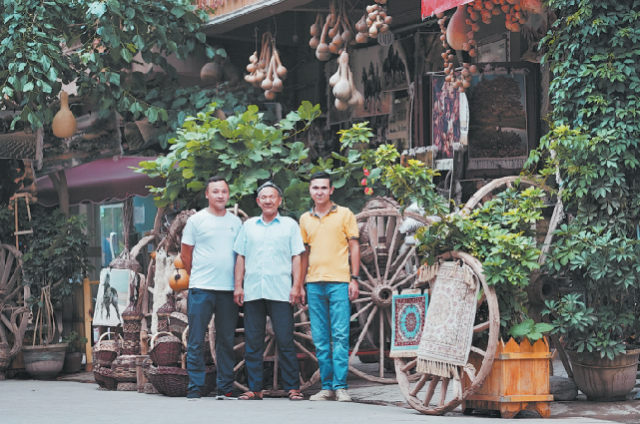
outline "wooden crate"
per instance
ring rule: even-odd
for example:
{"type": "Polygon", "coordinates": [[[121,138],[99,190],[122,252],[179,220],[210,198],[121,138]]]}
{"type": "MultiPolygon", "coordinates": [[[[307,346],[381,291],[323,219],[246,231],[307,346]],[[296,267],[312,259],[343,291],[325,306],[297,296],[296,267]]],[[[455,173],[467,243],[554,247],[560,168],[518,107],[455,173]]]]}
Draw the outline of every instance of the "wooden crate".
{"type": "MultiPolygon", "coordinates": [[[[542,338],[532,345],[526,339],[519,345],[512,339],[507,343],[500,341],[496,350],[493,366],[481,389],[472,395],[466,398],[462,405],[462,409],[467,416],[475,409],[490,410],[499,410],[502,418],[513,418],[519,411],[526,410],[537,411],[543,418],[547,418],[551,415],[549,402],[554,400],[549,387],[549,359],[551,355],[547,341],[542,338]]],[[[472,351],[469,361],[479,370],[483,358],[472,351]]],[[[465,384],[469,385],[469,380],[465,377],[465,384]]]]}

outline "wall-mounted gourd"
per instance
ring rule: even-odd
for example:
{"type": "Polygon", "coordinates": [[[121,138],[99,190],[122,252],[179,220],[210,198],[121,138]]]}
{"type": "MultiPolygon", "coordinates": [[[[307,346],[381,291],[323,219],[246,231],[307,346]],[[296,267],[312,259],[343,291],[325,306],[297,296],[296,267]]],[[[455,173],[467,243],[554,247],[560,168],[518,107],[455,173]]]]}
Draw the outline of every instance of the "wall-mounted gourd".
{"type": "Polygon", "coordinates": [[[265,90],[265,98],[268,100],[275,100],[276,94],[283,91],[283,82],[287,76],[287,69],[283,66],[277,48],[276,50],[275,40],[270,32],[264,32],[262,39],[262,46],[259,57],[256,51],[249,58],[249,63],[246,68],[250,75],[245,75],[245,80],[255,86],[265,90]]]}
{"type": "Polygon", "coordinates": [[[68,93],[61,91],[60,94],[60,109],[53,118],[52,125],[52,130],[55,136],[61,138],[68,138],[72,136],[76,133],[77,125],[76,120],[72,112],[70,111],[68,103],[68,93]]]}

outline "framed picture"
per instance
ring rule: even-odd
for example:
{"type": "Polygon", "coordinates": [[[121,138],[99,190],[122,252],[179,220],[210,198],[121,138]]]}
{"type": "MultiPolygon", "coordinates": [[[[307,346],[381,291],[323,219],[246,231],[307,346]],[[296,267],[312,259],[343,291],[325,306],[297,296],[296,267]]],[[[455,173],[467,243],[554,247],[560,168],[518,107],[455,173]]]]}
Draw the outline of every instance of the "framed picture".
{"type": "Polygon", "coordinates": [[[539,126],[535,94],[535,83],[536,75],[527,64],[522,66],[514,64],[502,64],[492,67],[484,67],[483,73],[473,76],[472,85],[467,91],[469,110],[468,158],[467,171],[497,170],[501,173],[510,170],[517,173],[521,170],[530,150],[536,147],[539,139],[539,126]]]}
{"type": "Polygon", "coordinates": [[[481,63],[508,62],[509,60],[509,49],[510,33],[501,33],[478,41],[477,50],[478,54],[477,57],[477,61],[481,63]]]}
{"type": "Polygon", "coordinates": [[[127,307],[129,301],[131,284],[137,276],[134,271],[120,269],[102,268],[100,275],[100,281],[96,301],[96,305],[93,320],[93,325],[98,326],[98,325],[115,327],[123,323],[121,315],[127,307]]]}
{"type": "MultiPolygon", "coordinates": [[[[453,144],[460,141],[460,98],[458,90],[453,88],[452,84],[446,83],[445,76],[433,75],[431,81],[431,136],[432,144],[436,149],[436,161],[449,160],[453,158],[453,144]]],[[[439,169],[448,169],[445,162],[439,163],[439,169]]]]}

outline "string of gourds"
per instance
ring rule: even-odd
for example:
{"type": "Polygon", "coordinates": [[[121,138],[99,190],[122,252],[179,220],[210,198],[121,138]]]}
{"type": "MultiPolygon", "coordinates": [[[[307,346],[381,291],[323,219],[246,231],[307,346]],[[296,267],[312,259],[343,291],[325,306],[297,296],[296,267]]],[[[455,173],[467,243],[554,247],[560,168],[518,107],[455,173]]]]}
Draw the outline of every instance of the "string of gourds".
{"type": "Polygon", "coordinates": [[[245,80],[256,87],[265,90],[265,98],[268,100],[275,100],[276,94],[283,91],[283,82],[287,76],[287,69],[283,66],[276,46],[275,39],[271,33],[268,31],[262,35],[262,45],[259,57],[257,51],[252,54],[249,59],[249,63],[246,68],[249,74],[245,76],[245,80]]]}

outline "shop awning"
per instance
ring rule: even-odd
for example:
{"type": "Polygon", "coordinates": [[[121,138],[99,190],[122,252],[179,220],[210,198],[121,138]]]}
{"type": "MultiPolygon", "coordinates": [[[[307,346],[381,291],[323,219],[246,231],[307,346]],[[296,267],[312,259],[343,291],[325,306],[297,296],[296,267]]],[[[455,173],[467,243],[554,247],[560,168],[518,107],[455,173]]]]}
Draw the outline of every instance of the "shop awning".
{"type": "MultiPolygon", "coordinates": [[[[85,202],[101,203],[107,200],[123,200],[130,196],[135,195],[146,197],[150,194],[148,186],[164,187],[165,179],[159,177],[152,179],[144,174],[135,173],[131,166],[137,167],[141,161],[154,160],[154,157],[124,157],[115,161],[110,158],[90,162],[65,171],[69,194],[69,205],[75,205],[85,202]]],[[[58,195],[49,176],[44,176],[37,179],[37,196],[38,202],[46,206],[53,206],[59,203],[58,195]]]]}
{"type": "Polygon", "coordinates": [[[425,19],[435,14],[440,13],[445,11],[456,7],[462,5],[469,3],[474,0],[421,0],[421,11],[422,19],[425,19]]]}

